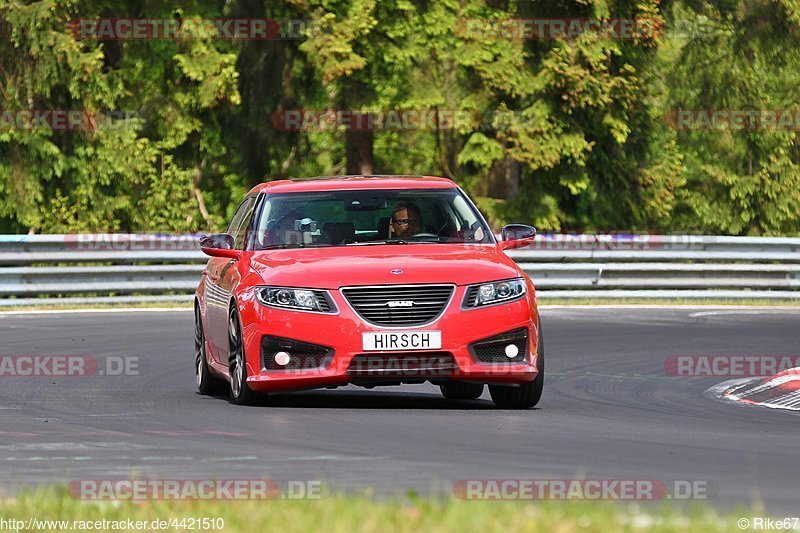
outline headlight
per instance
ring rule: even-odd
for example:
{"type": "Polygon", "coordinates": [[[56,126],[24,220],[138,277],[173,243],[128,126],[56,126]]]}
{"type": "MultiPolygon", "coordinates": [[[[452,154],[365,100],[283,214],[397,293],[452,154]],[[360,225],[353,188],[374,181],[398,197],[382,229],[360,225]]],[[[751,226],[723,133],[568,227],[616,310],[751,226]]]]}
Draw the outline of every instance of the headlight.
{"type": "Polygon", "coordinates": [[[464,307],[471,308],[495,304],[518,299],[525,295],[526,291],[526,284],[523,279],[519,279],[506,280],[470,286],[467,290],[464,302],[464,307]]]}
{"type": "Polygon", "coordinates": [[[335,306],[328,292],[324,290],[312,289],[305,289],[278,287],[258,287],[255,292],[257,300],[265,306],[297,310],[327,313],[335,312],[335,306]]]}

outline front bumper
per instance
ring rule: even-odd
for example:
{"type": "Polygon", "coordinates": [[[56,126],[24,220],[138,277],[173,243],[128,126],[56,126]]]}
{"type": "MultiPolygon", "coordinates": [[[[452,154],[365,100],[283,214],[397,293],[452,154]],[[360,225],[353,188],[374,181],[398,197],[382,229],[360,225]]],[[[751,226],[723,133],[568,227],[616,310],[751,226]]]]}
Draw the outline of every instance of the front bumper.
{"type": "Polygon", "coordinates": [[[538,324],[533,290],[515,302],[469,310],[460,309],[467,287],[458,286],[446,309],[436,321],[422,326],[391,328],[369,324],[356,314],[339,291],[329,291],[338,309],[337,315],[278,309],[264,306],[251,297],[241,303],[249,387],[255,391],[268,392],[341,386],[351,383],[373,385],[430,381],[434,383],[457,381],[497,384],[519,384],[532,381],[537,376],[538,324]],[[288,339],[321,346],[330,349],[319,368],[296,368],[280,370],[266,364],[262,356],[265,337],[288,339]],[[363,351],[362,333],[398,331],[441,331],[442,345],[440,350],[390,351],[363,351]],[[478,341],[520,329],[527,330],[527,351],[517,362],[483,363],[469,347],[478,341]],[[373,362],[382,357],[392,361],[388,370],[383,370],[373,362]],[[367,353],[372,362],[364,363],[367,353]]]}

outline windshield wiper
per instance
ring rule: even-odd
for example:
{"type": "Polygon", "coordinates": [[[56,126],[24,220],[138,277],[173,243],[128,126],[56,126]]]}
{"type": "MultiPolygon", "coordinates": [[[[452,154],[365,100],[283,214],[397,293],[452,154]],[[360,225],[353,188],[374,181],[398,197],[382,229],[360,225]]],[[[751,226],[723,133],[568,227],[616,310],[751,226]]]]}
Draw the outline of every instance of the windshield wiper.
{"type": "Polygon", "coordinates": [[[332,244],[320,243],[312,243],[308,244],[300,243],[278,243],[274,244],[261,246],[258,250],[283,249],[295,248],[316,247],[328,247],[333,246],[332,244]]]}
{"type": "Polygon", "coordinates": [[[381,240],[360,242],[348,243],[347,246],[357,246],[380,245],[393,245],[410,244],[410,242],[402,239],[387,239],[385,240],[381,240]]]}
{"type": "Polygon", "coordinates": [[[407,240],[395,238],[396,239],[391,239],[371,241],[348,243],[347,246],[358,246],[381,245],[398,245],[421,244],[438,244],[442,241],[411,240],[407,240]]]}

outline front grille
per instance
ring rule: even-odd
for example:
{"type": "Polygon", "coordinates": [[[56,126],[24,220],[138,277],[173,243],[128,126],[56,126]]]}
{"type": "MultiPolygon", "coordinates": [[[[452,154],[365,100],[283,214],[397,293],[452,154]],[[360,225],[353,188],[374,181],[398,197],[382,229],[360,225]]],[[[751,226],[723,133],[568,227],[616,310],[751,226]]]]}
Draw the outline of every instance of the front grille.
{"type": "Polygon", "coordinates": [[[324,367],[332,357],[334,350],[327,347],[286,338],[270,336],[264,336],[261,343],[262,363],[262,369],[273,371],[318,369],[324,367]],[[280,365],[275,360],[275,355],[280,352],[287,352],[290,358],[288,364],[280,365]]]}
{"type": "Polygon", "coordinates": [[[448,352],[414,352],[410,353],[373,354],[371,353],[357,354],[352,358],[347,371],[349,375],[356,376],[418,378],[424,378],[442,376],[451,376],[459,367],[453,355],[448,352]]]}
{"type": "Polygon", "coordinates": [[[346,288],[342,290],[345,297],[363,319],[374,324],[384,326],[408,326],[425,324],[434,320],[441,314],[447,305],[455,288],[451,285],[423,285],[393,286],[387,286],[346,288]]]}
{"type": "Polygon", "coordinates": [[[528,332],[527,328],[521,328],[500,335],[481,340],[469,346],[469,350],[474,359],[482,363],[497,363],[501,364],[506,363],[524,363],[528,347],[528,332]],[[513,357],[508,357],[506,353],[506,347],[513,344],[517,349],[517,354],[513,357]]]}

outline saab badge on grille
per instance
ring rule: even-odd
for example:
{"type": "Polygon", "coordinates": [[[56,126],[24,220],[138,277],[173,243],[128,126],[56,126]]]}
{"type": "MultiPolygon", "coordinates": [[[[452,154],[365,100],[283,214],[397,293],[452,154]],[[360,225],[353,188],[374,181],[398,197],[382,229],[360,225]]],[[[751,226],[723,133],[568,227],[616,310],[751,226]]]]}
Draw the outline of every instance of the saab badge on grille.
{"type": "Polygon", "coordinates": [[[413,301],[388,301],[387,305],[392,308],[403,307],[411,307],[415,304],[414,303],[413,301]]]}

